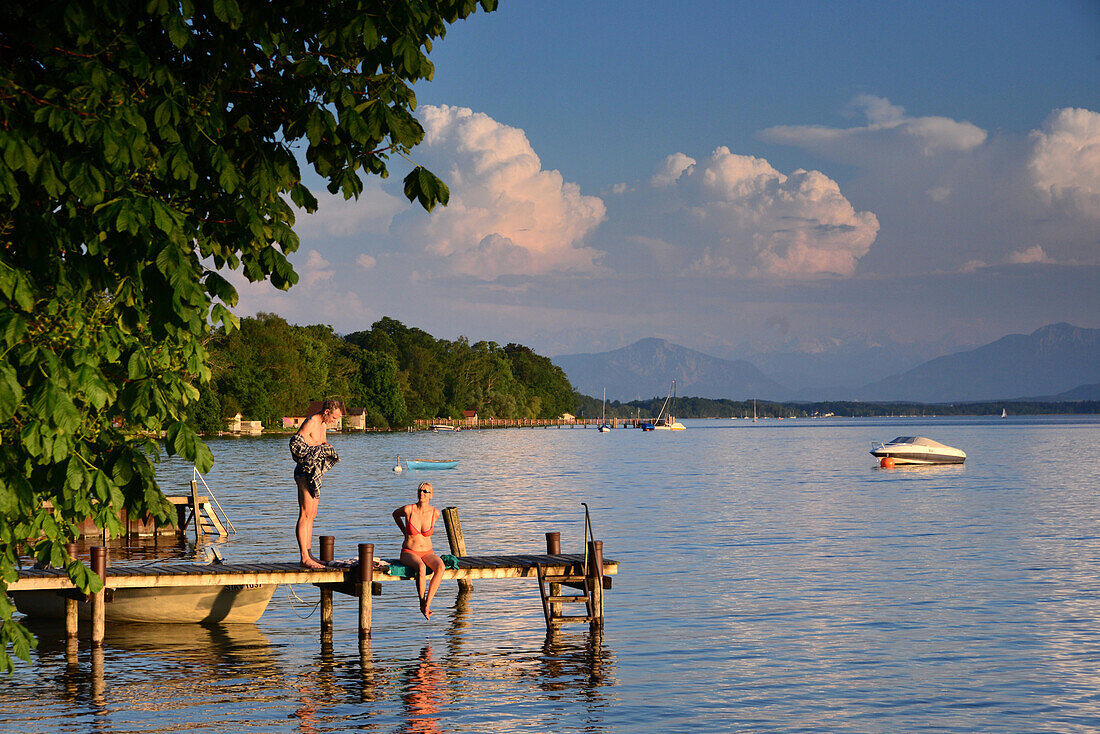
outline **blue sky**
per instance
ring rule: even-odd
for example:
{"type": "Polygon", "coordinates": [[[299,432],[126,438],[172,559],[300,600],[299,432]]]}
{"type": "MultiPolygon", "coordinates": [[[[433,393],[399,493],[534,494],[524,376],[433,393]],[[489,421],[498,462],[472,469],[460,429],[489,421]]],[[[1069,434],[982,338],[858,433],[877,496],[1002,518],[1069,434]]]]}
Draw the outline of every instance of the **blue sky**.
{"type": "Polygon", "coordinates": [[[1035,2],[520,2],[501,0],[500,10],[456,24],[432,52],[436,78],[416,90],[428,138],[412,155],[450,183],[453,204],[428,216],[400,197],[401,164],[387,182],[372,182],[357,203],[324,198],[320,214],[299,219],[302,248],[293,258],[303,282],[286,294],[241,283],[240,314],[271,310],[297,323],[328,323],[342,333],[363,329],[385,314],[440,336],[523,342],[547,355],[613,349],[652,335],[727,358],[776,349],[825,350],[866,343],[905,344],[931,356],[1062,321],[1100,329],[1100,4],[1094,0],[1035,2]]]}

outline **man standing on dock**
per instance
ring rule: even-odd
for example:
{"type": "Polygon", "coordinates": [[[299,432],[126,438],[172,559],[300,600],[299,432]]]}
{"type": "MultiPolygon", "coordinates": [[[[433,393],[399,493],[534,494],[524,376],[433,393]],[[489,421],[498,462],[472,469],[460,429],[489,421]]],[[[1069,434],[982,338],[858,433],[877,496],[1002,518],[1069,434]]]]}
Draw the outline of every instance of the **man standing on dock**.
{"type": "Polygon", "coordinates": [[[291,454],[296,463],[294,474],[298,494],[299,514],[296,526],[296,534],[301,556],[301,565],[310,568],[323,568],[324,564],[312,556],[311,550],[313,523],[317,515],[321,477],[340,460],[335,450],[327,441],[326,430],[328,425],[340,423],[343,413],[343,407],[339,400],[328,399],[323,402],[320,409],[305,420],[290,442],[291,454]]]}

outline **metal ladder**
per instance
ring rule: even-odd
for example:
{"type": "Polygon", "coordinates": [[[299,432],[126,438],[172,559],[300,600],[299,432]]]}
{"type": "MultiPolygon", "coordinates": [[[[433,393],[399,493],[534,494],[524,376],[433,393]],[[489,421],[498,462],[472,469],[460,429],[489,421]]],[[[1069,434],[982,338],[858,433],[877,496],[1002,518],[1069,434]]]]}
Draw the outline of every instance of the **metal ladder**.
{"type": "Polygon", "coordinates": [[[191,499],[189,506],[191,510],[191,516],[183,523],[184,528],[189,522],[193,522],[196,536],[196,542],[200,542],[210,537],[217,538],[225,538],[228,534],[226,524],[232,533],[237,531],[227,516],[203,478],[196,470],[190,483],[191,499]],[[202,480],[206,494],[210,501],[205,503],[200,503],[197,485],[197,480],[202,480]],[[220,510],[225,520],[224,525],[216,510],[220,510]]]}

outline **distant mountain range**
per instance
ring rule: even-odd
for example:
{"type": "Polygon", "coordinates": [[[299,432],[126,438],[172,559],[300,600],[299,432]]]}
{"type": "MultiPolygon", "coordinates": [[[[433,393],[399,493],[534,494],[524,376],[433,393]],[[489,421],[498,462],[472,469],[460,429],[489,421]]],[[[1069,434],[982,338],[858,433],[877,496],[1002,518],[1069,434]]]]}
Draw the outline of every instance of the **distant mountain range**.
{"type": "Polygon", "coordinates": [[[623,348],[604,353],[568,355],[551,358],[553,362],[565,371],[575,389],[590,396],[601,397],[605,386],[609,399],[624,401],[662,397],[668,394],[672,379],[677,381],[677,394],[711,398],[744,397],[785,394],[790,391],[766,376],[755,366],[744,360],[728,361],[676,345],[662,339],[648,338],[623,348]]]}
{"type": "MultiPolygon", "coordinates": [[[[609,399],[624,401],[667,395],[671,380],[676,379],[677,395],[740,400],[755,398],[777,400],[834,400],[903,401],[937,403],[1035,398],[1050,400],[1092,400],[1100,396],[1100,330],[1079,328],[1063,323],[1043,327],[1028,335],[1009,335],[982,347],[932,359],[907,370],[856,388],[851,386],[796,390],[770,377],[766,369],[770,360],[725,360],[658,339],[645,339],[623,348],[604,353],[565,355],[553,358],[579,392],[598,398],[605,387],[609,399]]],[[[786,352],[782,360],[791,374],[800,370],[789,367],[796,355],[786,352]]],[[[807,372],[820,356],[806,353],[807,372]]]]}
{"type": "Polygon", "coordinates": [[[1009,335],[976,349],[934,359],[898,375],[891,376],[867,386],[858,392],[864,400],[898,399],[919,402],[936,402],[998,400],[1040,395],[1052,395],[1072,390],[1080,386],[1100,381],[1100,330],[1078,328],[1065,323],[1043,327],[1029,335],[1009,335]]]}

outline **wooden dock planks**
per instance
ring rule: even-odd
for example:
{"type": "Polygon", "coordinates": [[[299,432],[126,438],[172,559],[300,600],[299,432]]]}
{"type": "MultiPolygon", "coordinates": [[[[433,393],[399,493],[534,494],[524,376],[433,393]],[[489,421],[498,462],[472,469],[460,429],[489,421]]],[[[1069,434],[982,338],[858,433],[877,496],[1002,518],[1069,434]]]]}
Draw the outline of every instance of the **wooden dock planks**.
{"type": "MultiPolygon", "coordinates": [[[[296,562],[281,563],[213,564],[169,564],[115,565],[107,567],[107,588],[147,588],[177,586],[205,586],[247,584],[340,584],[357,581],[358,568],[339,567],[316,570],[303,568],[296,562]]],[[[581,567],[584,559],[583,554],[483,556],[467,556],[459,558],[459,569],[446,569],[442,577],[446,580],[536,578],[535,566],[540,564],[547,575],[560,575],[581,567]]],[[[21,569],[19,580],[8,585],[10,591],[61,589],[74,588],[64,569],[21,569]]],[[[616,575],[619,564],[615,560],[604,559],[603,575],[616,575]]],[[[376,570],[371,579],[376,582],[405,580],[376,570]]],[[[386,562],[398,563],[395,558],[386,562]]]]}

